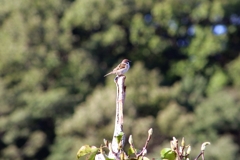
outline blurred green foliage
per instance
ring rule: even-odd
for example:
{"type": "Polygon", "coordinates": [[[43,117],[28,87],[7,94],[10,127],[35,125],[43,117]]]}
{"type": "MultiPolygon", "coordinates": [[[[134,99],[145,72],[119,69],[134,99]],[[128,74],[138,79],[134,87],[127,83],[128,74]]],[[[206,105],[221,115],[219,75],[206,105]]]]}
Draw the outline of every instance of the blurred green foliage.
{"type": "Polygon", "coordinates": [[[40,1],[24,0],[1,0],[0,21],[0,153],[1,159],[46,159],[51,160],[74,159],[78,148],[86,144],[99,146],[104,138],[111,140],[114,128],[116,90],[113,81],[114,76],[110,76],[104,79],[104,75],[124,58],[132,60],[130,71],[126,75],[127,95],[124,110],[124,131],[126,135],[133,134],[137,148],[142,147],[146,131],[152,127],[154,131],[153,138],[148,153],[153,156],[160,152],[155,149],[161,147],[174,136],[178,138],[186,137],[193,146],[198,146],[205,141],[213,143],[206,152],[206,159],[218,160],[229,159],[237,159],[240,154],[240,115],[239,93],[240,81],[240,47],[239,43],[240,39],[240,2],[236,0],[223,1],[217,0],[163,0],[159,1],[129,0],[112,1],[102,0],[44,0],[40,1]]]}

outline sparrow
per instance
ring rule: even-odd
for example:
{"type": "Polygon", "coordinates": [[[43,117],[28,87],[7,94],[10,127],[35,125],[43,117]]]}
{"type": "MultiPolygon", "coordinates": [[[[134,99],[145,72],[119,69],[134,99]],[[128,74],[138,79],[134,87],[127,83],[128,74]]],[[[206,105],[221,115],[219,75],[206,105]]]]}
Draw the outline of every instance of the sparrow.
{"type": "Polygon", "coordinates": [[[111,74],[116,74],[117,76],[122,75],[128,71],[130,67],[129,61],[130,62],[132,62],[127,59],[124,59],[117,67],[113,69],[113,71],[109,73],[104,76],[105,77],[111,74]]]}

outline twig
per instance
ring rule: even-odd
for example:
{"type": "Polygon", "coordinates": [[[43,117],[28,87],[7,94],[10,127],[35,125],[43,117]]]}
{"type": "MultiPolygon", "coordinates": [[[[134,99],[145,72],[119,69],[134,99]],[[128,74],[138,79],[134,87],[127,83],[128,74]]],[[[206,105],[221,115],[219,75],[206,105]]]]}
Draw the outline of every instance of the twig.
{"type": "Polygon", "coordinates": [[[193,160],[198,160],[198,159],[203,153],[203,151],[199,152],[201,153],[193,160]]]}
{"type": "Polygon", "coordinates": [[[144,156],[147,152],[147,146],[152,136],[152,128],[151,128],[148,133],[148,137],[142,150],[138,155],[137,153],[137,158],[141,156],[144,156]]]}

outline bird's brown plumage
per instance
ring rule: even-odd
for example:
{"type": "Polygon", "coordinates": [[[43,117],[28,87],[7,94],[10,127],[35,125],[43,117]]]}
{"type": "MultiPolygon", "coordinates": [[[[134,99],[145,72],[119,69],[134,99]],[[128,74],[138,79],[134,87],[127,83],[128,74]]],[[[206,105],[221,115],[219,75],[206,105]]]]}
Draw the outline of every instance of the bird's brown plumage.
{"type": "Polygon", "coordinates": [[[131,62],[127,59],[124,59],[117,67],[113,69],[113,71],[109,73],[104,76],[105,77],[111,74],[114,74],[119,75],[123,74],[128,71],[128,70],[130,67],[129,62],[131,62]]]}

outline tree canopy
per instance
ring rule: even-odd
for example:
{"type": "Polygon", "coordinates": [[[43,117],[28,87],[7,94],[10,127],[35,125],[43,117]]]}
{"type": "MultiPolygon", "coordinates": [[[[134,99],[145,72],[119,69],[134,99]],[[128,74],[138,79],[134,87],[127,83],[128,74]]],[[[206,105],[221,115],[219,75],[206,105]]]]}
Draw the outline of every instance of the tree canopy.
{"type": "Polygon", "coordinates": [[[153,157],[159,156],[159,148],[165,146],[173,136],[180,137],[185,137],[195,146],[199,146],[204,141],[210,141],[212,145],[206,153],[206,159],[218,160],[235,159],[240,156],[240,88],[240,44],[240,2],[236,0],[178,0],[120,0],[116,1],[100,0],[43,0],[39,1],[25,0],[1,0],[0,21],[0,133],[0,156],[4,159],[45,159],[49,160],[74,159],[80,146],[86,144],[101,144],[103,138],[111,139],[113,133],[115,110],[115,87],[113,81],[114,76],[102,77],[125,57],[132,61],[130,71],[126,73],[127,96],[124,111],[124,130],[126,134],[131,133],[136,141],[136,146],[143,146],[141,139],[146,135],[145,131],[152,127],[154,131],[153,140],[150,144],[149,154],[153,157]]]}

